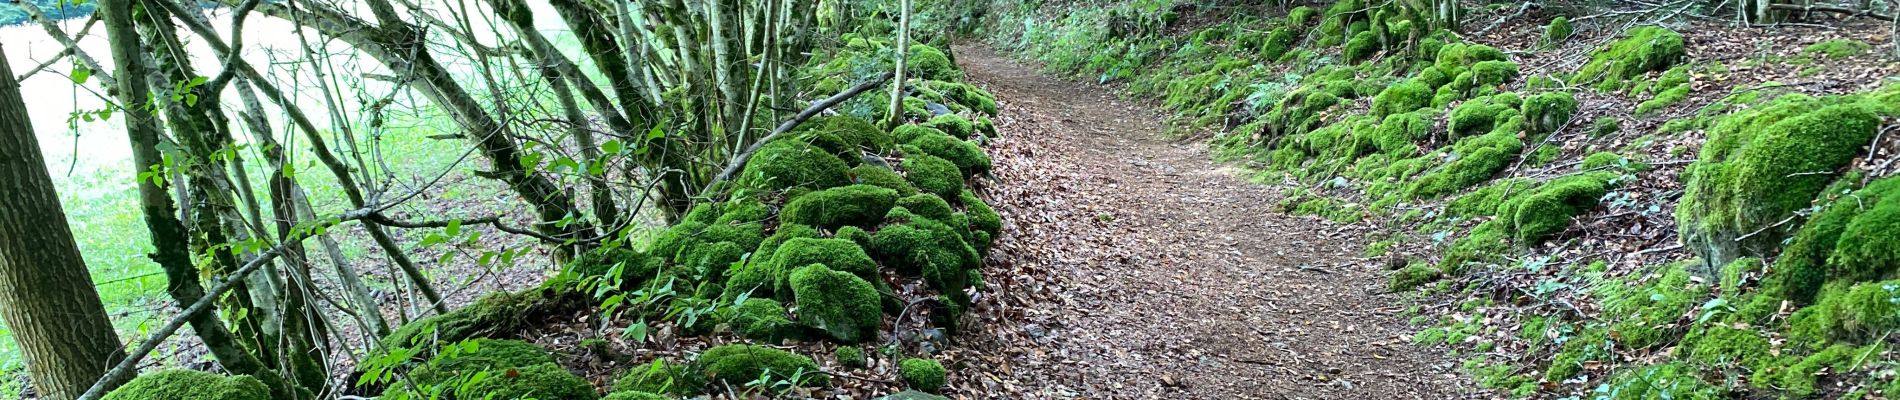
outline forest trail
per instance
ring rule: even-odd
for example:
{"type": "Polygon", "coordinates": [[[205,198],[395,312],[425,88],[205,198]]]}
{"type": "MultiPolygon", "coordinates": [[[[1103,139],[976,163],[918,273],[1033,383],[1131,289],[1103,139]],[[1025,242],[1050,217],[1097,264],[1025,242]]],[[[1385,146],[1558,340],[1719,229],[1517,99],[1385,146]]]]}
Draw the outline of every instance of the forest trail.
{"type": "Polygon", "coordinates": [[[1434,351],[1409,345],[1402,300],[1385,293],[1383,263],[1358,257],[1365,243],[1360,229],[1274,212],[1275,189],[1250,182],[1212,161],[1203,143],[1170,143],[1161,117],[1142,106],[1122,101],[1104,87],[1060,80],[980,46],[959,46],[955,53],[974,84],[990,89],[1006,110],[997,125],[1005,138],[993,146],[998,181],[986,189],[1007,224],[990,264],[1011,272],[990,282],[1007,321],[983,327],[973,347],[1006,359],[986,389],[1031,398],[1455,399],[1483,396],[1468,390],[1454,363],[1434,351]]]}

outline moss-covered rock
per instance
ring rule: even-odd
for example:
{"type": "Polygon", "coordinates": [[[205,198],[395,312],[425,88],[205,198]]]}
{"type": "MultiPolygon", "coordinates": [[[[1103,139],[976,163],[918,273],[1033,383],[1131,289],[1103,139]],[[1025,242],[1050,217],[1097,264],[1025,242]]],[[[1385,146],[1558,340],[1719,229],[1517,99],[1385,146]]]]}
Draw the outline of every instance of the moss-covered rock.
{"type": "Polygon", "coordinates": [[[657,359],[652,362],[642,365],[638,365],[631,368],[615,380],[611,390],[616,393],[628,392],[673,393],[688,394],[699,388],[689,387],[690,383],[682,379],[686,370],[663,359],[657,359]]]}
{"type": "Polygon", "coordinates": [[[961,79],[962,73],[943,51],[935,47],[924,44],[915,44],[910,47],[908,63],[909,71],[924,79],[946,81],[954,81],[961,79]]]}
{"type": "MultiPolygon", "coordinates": [[[[1421,176],[1406,190],[1412,198],[1428,198],[1454,193],[1490,179],[1493,175],[1509,166],[1509,162],[1523,149],[1523,142],[1517,138],[1515,129],[1495,129],[1490,133],[1461,140],[1453,146],[1453,153],[1456,157],[1441,168],[1421,176]]],[[[1521,117],[1513,117],[1513,121],[1521,121],[1521,117]]]]}
{"type": "Polygon", "coordinates": [[[858,184],[882,187],[896,191],[899,197],[907,197],[918,193],[917,188],[908,182],[904,177],[888,167],[866,164],[852,169],[853,183],[858,184]]]}
{"type": "Polygon", "coordinates": [[[1407,291],[1427,283],[1438,280],[1441,276],[1441,271],[1429,264],[1423,263],[1412,263],[1394,273],[1388,282],[1388,288],[1394,292],[1407,291]]]}
{"type": "Polygon", "coordinates": [[[670,400],[670,398],[662,395],[649,392],[639,391],[627,391],[625,392],[614,392],[602,398],[602,400],[670,400]]]}
{"type": "Polygon", "coordinates": [[[1862,153],[1881,122],[1866,106],[1856,103],[1788,95],[1765,106],[1724,117],[1709,130],[1710,138],[1697,161],[1685,173],[1688,187],[1677,209],[1677,219],[1685,245],[1703,258],[1708,271],[1738,257],[1773,254],[1793,225],[1764,230],[1811,204],[1840,170],[1862,153]]]}
{"type": "Polygon", "coordinates": [[[1348,40],[1342,50],[1342,54],[1346,61],[1350,63],[1356,63],[1368,60],[1378,53],[1381,49],[1379,45],[1378,35],[1372,32],[1368,31],[1358,33],[1348,40]]]}
{"type": "Polygon", "coordinates": [[[882,322],[879,295],[873,285],[864,279],[847,272],[837,271],[820,264],[813,264],[795,269],[790,276],[790,286],[798,306],[799,322],[827,333],[833,338],[846,343],[854,343],[874,338],[882,322]]]}
{"type": "Polygon", "coordinates": [[[785,308],[776,300],[761,298],[750,298],[731,309],[729,318],[725,321],[734,332],[745,338],[763,343],[776,343],[783,339],[797,337],[797,325],[789,318],[785,308]]]}
{"type": "Polygon", "coordinates": [[[767,375],[774,380],[792,380],[793,384],[800,386],[821,386],[829,383],[828,376],[821,371],[816,363],[810,358],[783,350],[762,346],[735,344],[712,347],[704,352],[688,367],[684,378],[695,384],[695,390],[706,384],[722,382],[738,387],[767,375]]]}
{"type": "Polygon", "coordinates": [[[824,116],[822,121],[816,120],[807,122],[807,124],[815,124],[819,129],[832,133],[855,149],[869,150],[874,153],[881,153],[889,150],[895,145],[892,135],[878,128],[870,122],[860,118],[849,116],[824,116]]]}
{"type": "Polygon", "coordinates": [[[1565,176],[1529,190],[1522,196],[1505,201],[1499,208],[1499,216],[1508,217],[1509,226],[1514,233],[1514,237],[1519,243],[1530,244],[1562,231],[1570,225],[1574,218],[1596,207],[1610,188],[1614,175],[1602,173],[1565,176]]]}
{"type": "Polygon", "coordinates": [[[161,371],[143,374],[103,396],[103,400],[249,400],[266,399],[271,397],[269,388],[255,378],[247,376],[227,376],[186,369],[169,369],[161,371]]]}
{"type": "Polygon", "coordinates": [[[914,154],[906,158],[902,163],[906,179],[922,191],[945,198],[953,198],[964,189],[964,176],[956,164],[950,161],[936,156],[925,154],[914,154]]]}
{"type": "Polygon", "coordinates": [[[469,386],[466,390],[460,390],[455,398],[470,399],[523,399],[527,398],[589,400],[598,398],[598,394],[591,384],[579,376],[554,363],[544,363],[519,368],[509,369],[510,373],[495,374],[469,386]]]}
{"type": "Polygon", "coordinates": [[[782,223],[800,224],[829,229],[834,229],[845,226],[867,227],[876,225],[895,203],[898,197],[896,190],[876,186],[859,184],[827,189],[804,195],[794,199],[783,208],[779,216],[782,223]]]}
{"type": "Polygon", "coordinates": [[[967,285],[969,275],[967,271],[975,267],[980,258],[974,248],[967,244],[958,230],[942,222],[918,216],[902,208],[895,208],[890,219],[893,223],[877,231],[873,238],[873,254],[883,265],[894,268],[900,273],[913,276],[921,275],[934,287],[943,292],[960,294],[967,285]]]}
{"type": "Polygon", "coordinates": [[[1522,113],[1525,118],[1525,129],[1532,134],[1547,134],[1552,133],[1567,124],[1578,108],[1578,104],[1572,95],[1568,92],[1557,91],[1542,93],[1525,98],[1522,107],[1522,113]]]}
{"type": "Polygon", "coordinates": [[[1373,100],[1371,114],[1383,118],[1393,114],[1408,113],[1431,105],[1432,89],[1427,82],[1420,79],[1411,79],[1392,86],[1388,87],[1377,95],[1373,100]]]}
{"type": "Polygon", "coordinates": [[[926,358],[908,358],[899,363],[899,375],[906,384],[913,389],[929,392],[936,392],[947,383],[947,371],[937,360],[926,358]]]}
{"type": "Polygon", "coordinates": [[[1629,80],[1650,72],[1660,72],[1668,69],[1686,58],[1686,49],[1681,35],[1669,29],[1655,26],[1644,26],[1631,29],[1620,39],[1594,52],[1588,62],[1571,78],[1571,83],[1580,85],[1594,83],[1602,90],[1616,90],[1624,87],[1629,80]]]}
{"type": "Polygon", "coordinates": [[[1553,46],[1561,43],[1568,39],[1573,33],[1574,29],[1569,19],[1563,16],[1559,16],[1552,19],[1547,26],[1544,34],[1543,41],[1546,46],[1553,46]]]}
{"type": "Polygon", "coordinates": [[[1803,49],[1803,54],[1813,57],[1819,57],[1831,59],[1841,59],[1848,58],[1865,53],[1873,48],[1870,44],[1858,40],[1841,38],[1820,41],[1803,49]]]}
{"type": "Polygon", "coordinates": [[[952,162],[963,176],[969,176],[989,171],[991,167],[991,159],[983,150],[974,143],[946,135],[923,135],[907,142],[907,144],[915,146],[927,154],[945,159],[952,162]]]}
{"type": "Polygon", "coordinates": [[[835,270],[846,272],[867,279],[874,279],[877,275],[877,265],[864,249],[851,240],[836,238],[829,239],[815,238],[795,238],[787,241],[773,254],[771,260],[789,273],[793,269],[812,264],[824,264],[835,270]]]}
{"type": "Polygon", "coordinates": [[[848,184],[850,180],[848,176],[849,165],[833,153],[805,142],[794,140],[776,140],[761,147],[747,162],[738,179],[743,185],[771,190],[782,190],[797,188],[823,189],[848,184]]]}
{"type": "MultiPolygon", "coordinates": [[[[1001,216],[972,191],[965,190],[961,193],[960,202],[965,207],[971,226],[981,232],[986,233],[992,238],[1000,234],[1001,224],[1001,216]]],[[[987,245],[987,241],[981,241],[981,245],[987,245]]]]}
{"type": "Polygon", "coordinates": [[[967,119],[955,114],[946,114],[933,117],[922,126],[939,130],[954,138],[968,138],[972,137],[977,133],[974,124],[967,119]]]}
{"type": "Polygon", "coordinates": [[[455,376],[487,370],[497,370],[522,367],[546,363],[552,363],[556,361],[547,350],[528,342],[517,340],[476,339],[461,343],[445,346],[443,351],[424,365],[412,371],[409,376],[410,381],[423,385],[430,385],[447,381],[455,376]]]}
{"type": "Polygon", "coordinates": [[[836,361],[839,365],[851,368],[863,368],[868,364],[865,352],[861,348],[854,346],[842,346],[835,349],[833,353],[836,361]]]}

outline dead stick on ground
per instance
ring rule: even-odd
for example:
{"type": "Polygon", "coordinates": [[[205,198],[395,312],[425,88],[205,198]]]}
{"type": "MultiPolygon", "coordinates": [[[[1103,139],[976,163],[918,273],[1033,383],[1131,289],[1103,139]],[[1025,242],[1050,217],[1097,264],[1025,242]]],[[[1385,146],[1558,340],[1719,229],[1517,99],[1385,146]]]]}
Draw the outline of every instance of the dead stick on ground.
{"type": "Polygon", "coordinates": [[[699,193],[707,193],[712,191],[717,184],[728,179],[742,167],[750,157],[766,144],[776,139],[824,110],[864,92],[881,85],[891,79],[892,74],[885,73],[826,99],[816,102],[776,128],[769,134],[736,155],[699,193]]]}

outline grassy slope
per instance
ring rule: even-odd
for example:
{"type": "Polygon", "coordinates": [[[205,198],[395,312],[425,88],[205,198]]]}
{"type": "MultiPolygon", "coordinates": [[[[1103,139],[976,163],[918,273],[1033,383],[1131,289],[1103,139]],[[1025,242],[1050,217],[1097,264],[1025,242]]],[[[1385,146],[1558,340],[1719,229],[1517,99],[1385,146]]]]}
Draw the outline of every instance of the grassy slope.
{"type": "Polygon", "coordinates": [[[989,9],[992,42],[1035,59],[1057,74],[1126,85],[1128,95],[1156,100],[1175,114],[1183,136],[1207,133],[1218,156],[1257,169],[1263,182],[1290,182],[1282,211],[1385,225],[1391,236],[1368,250],[1368,256],[1393,258],[1395,291],[1416,288],[1456,306],[1420,307],[1418,343],[1444,346],[1467,356],[1466,368],[1480,384],[1523,395],[1609,398],[1715,398],[1735,392],[1828,397],[1874,394],[1892,379],[1872,373],[1895,365],[1882,340],[1894,327],[1890,302],[1870,301],[1896,285],[1873,282],[1895,266],[1884,251],[1826,242],[1806,266],[1782,259],[1780,241],[1742,249],[1694,238],[1755,236],[1784,240],[1855,228],[1794,228],[1803,216],[1834,208],[1836,198],[1858,199],[1856,207],[1837,212],[1863,235],[1899,234],[1877,213],[1857,206],[1878,194],[1861,174],[1841,173],[1874,165],[1861,157],[1874,125],[1848,123],[1894,115],[1892,89],[1851,96],[1805,96],[1781,84],[1697,88],[1691,80],[1723,82],[1736,71],[1783,63],[1807,65],[1792,79],[1828,72],[1818,60],[1853,57],[1867,49],[1856,41],[1832,40],[1749,59],[1684,62],[1680,35],[1644,26],[1611,38],[1572,37],[1559,28],[1509,54],[1444,35],[1409,35],[1400,12],[1351,4],[1289,10],[1178,6],[1158,0],[1048,12],[1036,6],[1004,1],[989,9]],[[1825,282],[1814,297],[1787,295],[1788,280],[1825,282]],[[1848,258],[1879,266],[1859,275],[1839,273],[1848,258]],[[1564,48],[1595,50],[1585,66],[1563,54],[1564,48]],[[1685,226],[1686,252],[1671,248],[1677,226],[1685,226]],[[1822,160],[1802,171],[1780,171],[1793,162],[1822,160]],[[1738,255],[1769,257],[1768,269],[1756,257],[1726,263],[1738,255]]]}

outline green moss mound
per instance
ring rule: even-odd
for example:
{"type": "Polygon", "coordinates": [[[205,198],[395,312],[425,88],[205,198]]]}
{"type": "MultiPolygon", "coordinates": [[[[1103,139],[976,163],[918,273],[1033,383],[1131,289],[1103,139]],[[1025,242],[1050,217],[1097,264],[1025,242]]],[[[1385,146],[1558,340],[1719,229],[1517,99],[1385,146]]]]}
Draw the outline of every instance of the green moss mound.
{"type": "Polygon", "coordinates": [[[877,264],[859,244],[848,239],[836,238],[829,239],[815,238],[795,238],[787,241],[773,254],[771,260],[787,271],[812,264],[823,264],[835,270],[849,273],[867,279],[874,279],[877,275],[877,264]]]}
{"type": "Polygon", "coordinates": [[[652,362],[634,367],[629,370],[614,382],[612,388],[615,393],[630,392],[669,393],[689,394],[699,388],[686,386],[690,384],[682,378],[686,370],[663,359],[657,359],[652,362]]]}
{"type": "Polygon", "coordinates": [[[1628,81],[1649,72],[1660,72],[1668,69],[1686,58],[1686,49],[1681,35],[1669,29],[1653,26],[1642,26],[1630,30],[1620,39],[1594,52],[1590,61],[1579,70],[1570,83],[1579,85],[1595,83],[1600,90],[1616,90],[1625,86],[1628,81]]]}
{"type": "Polygon", "coordinates": [[[946,114],[933,117],[922,126],[936,129],[955,138],[969,138],[977,134],[976,128],[972,122],[961,116],[954,114],[946,114]]]}
{"type": "Polygon", "coordinates": [[[841,346],[833,350],[834,357],[838,364],[850,368],[862,368],[868,365],[866,354],[861,348],[854,346],[841,346]]]}
{"type": "Polygon", "coordinates": [[[926,154],[918,154],[905,159],[902,164],[907,180],[924,192],[937,195],[944,198],[952,198],[962,191],[964,186],[964,176],[956,164],[946,159],[926,154]]]}
{"type": "Polygon", "coordinates": [[[630,391],[626,392],[618,392],[612,393],[607,396],[602,398],[602,400],[671,400],[668,397],[653,393],[637,391],[630,391]]]}
{"type": "Polygon", "coordinates": [[[834,270],[821,264],[814,264],[797,268],[790,274],[790,285],[798,306],[800,322],[824,332],[837,340],[847,343],[854,343],[874,338],[882,322],[879,295],[874,286],[864,279],[850,273],[834,270]]]}
{"type": "Polygon", "coordinates": [[[948,135],[941,135],[925,134],[911,140],[906,143],[915,146],[927,154],[945,159],[952,162],[965,177],[989,171],[991,167],[991,159],[982,149],[972,142],[955,138],[948,135]]]}
{"type": "Polygon", "coordinates": [[[1431,105],[1432,89],[1426,82],[1416,79],[1412,79],[1386,88],[1375,97],[1372,104],[1372,115],[1382,118],[1393,114],[1408,113],[1431,105]]]}
{"type": "Polygon", "coordinates": [[[1848,99],[1817,99],[1791,94],[1762,107],[1723,118],[1709,131],[1710,138],[1697,161],[1686,170],[1687,190],[1677,209],[1677,218],[1685,245],[1703,258],[1711,268],[1743,256],[1771,255],[1789,233],[1789,228],[1764,229],[1809,206],[1836,175],[1865,149],[1881,122],[1868,107],[1848,99]]]}
{"type": "Polygon", "coordinates": [[[1570,225],[1575,218],[1596,207],[1611,187],[1611,182],[1615,177],[1609,174],[1584,174],[1560,178],[1530,190],[1522,197],[1508,200],[1500,206],[1499,215],[1510,218],[1508,227],[1514,232],[1514,237],[1518,243],[1534,243],[1562,231],[1570,225]]]}
{"type": "Polygon", "coordinates": [[[937,360],[926,358],[909,358],[899,363],[899,375],[906,384],[914,389],[929,392],[936,392],[947,383],[946,370],[937,360]]]}
{"type": "Polygon", "coordinates": [[[829,383],[829,379],[811,358],[786,351],[762,346],[732,344],[714,347],[701,354],[687,369],[685,378],[693,379],[695,383],[702,382],[708,384],[722,382],[736,386],[740,386],[766,375],[776,380],[790,380],[798,386],[822,386],[829,383]]]}
{"type": "Polygon", "coordinates": [[[255,378],[247,376],[227,376],[192,370],[178,369],[169,369],[157,372],[143,374],[103,396],[103,400],[247,400],[266,399],[271,397],[268,387],[255,378]]]}
{"type": "Polygon", "coordinates": [[[895,269],[901,274],[912,276],[923,276],[928,283],[942,292],[959,293],[968,285],[969,271],[975,268],[981,258],[956,229],[942,222],[918,216],[902,208],[893,209],[892,223],[877,231],[872,238],[874,256],[884,265],[895,269]]]}
{"type": "Polygon", "coordinates": [[[516,340],[476,339],[464,343],[448,346],[449,351],[439,354],[426,364],[411,372],[409,379],[417,384],[430,385],[443,382],[458,375],[472,373],[486,370],[515,368],[555,362],[554,358],[547,350],[528,342],[516,340]]]}
{"type": "Polygon", "coordinates": [[[1529,132],[1535,134],[1551,134],[1566,125],[1578,109],[1578,104],[1572,95],[1567,92],[1545,92],[1525,98],[1522,108],[1522,113],[1525,118],[1525,129],[1529,132]]]}
{"type": "Polygon", "coordinates": [[[855,184],[869,185],[887,188],[896,191],[899,197],[905,197],[917,194],[918,190],[901,175],[887,166],[882,166],[866,164],[853,168],[851,172],[855,184]]]}
{"type": "Polygon", "coordinates": [[[861,149],[870,151],[874,153],[880,153],[890,150],[895,144],[892,135],[878,128],[870,122],[860,118],[849,116],[828,116],[820,120],[808,121],[807,124],[813,124],[823,131],[832,133],[856,150],[861,149]]]}
{"type": "Polygon", "coordinates": [[[512,374],[507,373],[491,376],[471,386],[456,398],[481,399],[523,399],[528,398],[589,400],[598,398],[598,394],[590,383],[573,373],[554,363],[546,363],[512,369],[512,374]]]}
{"type": "Polygon", "coordinates": [[[1563,16],[1559,16],[1552,19],[1546,28],[1543,39],[1545,46],[1551,46],[1562,43],[1570,37],[1573,33],[1574,29],[1569,19],[1563,16]]]}
{"type": "Polygon", "coordinates": [[[845,226],[867,227],[876,225],[895,203],[898,197],[896,190],[877,186],[858,184],[821,190],[795,198],[782,209],[779,216],[782,223],[800,224],[829,229],[834,229],[845,226]]]}
{"type": "Polygon", "coordinates": [[[807,143],[795,140],[776,140],[761,147],[747,162],[740,174],[739,182],[746,186],[779,191],[796,188],[822,189],[849,184],[849,165],[833,153],[807,143]]]}
{"type": "Polygon", "coordinates": [[[949,81],[960,80],[962,73],[943,51],[933,46],[922,44],[916,44],[911,46],[908,60],[910,71],[920,78],[931,80],[949,81]]]}
{"type": "Polygon", "coordinates": [[[726,321],[732,331],[748,339],[766,343],[777,343],[783,339],[796,337],[798,332],[797,325],[789,318],[785,307],[775,300],[760,298],[750,298],[732,309],[731,315],[726,321]]]}

